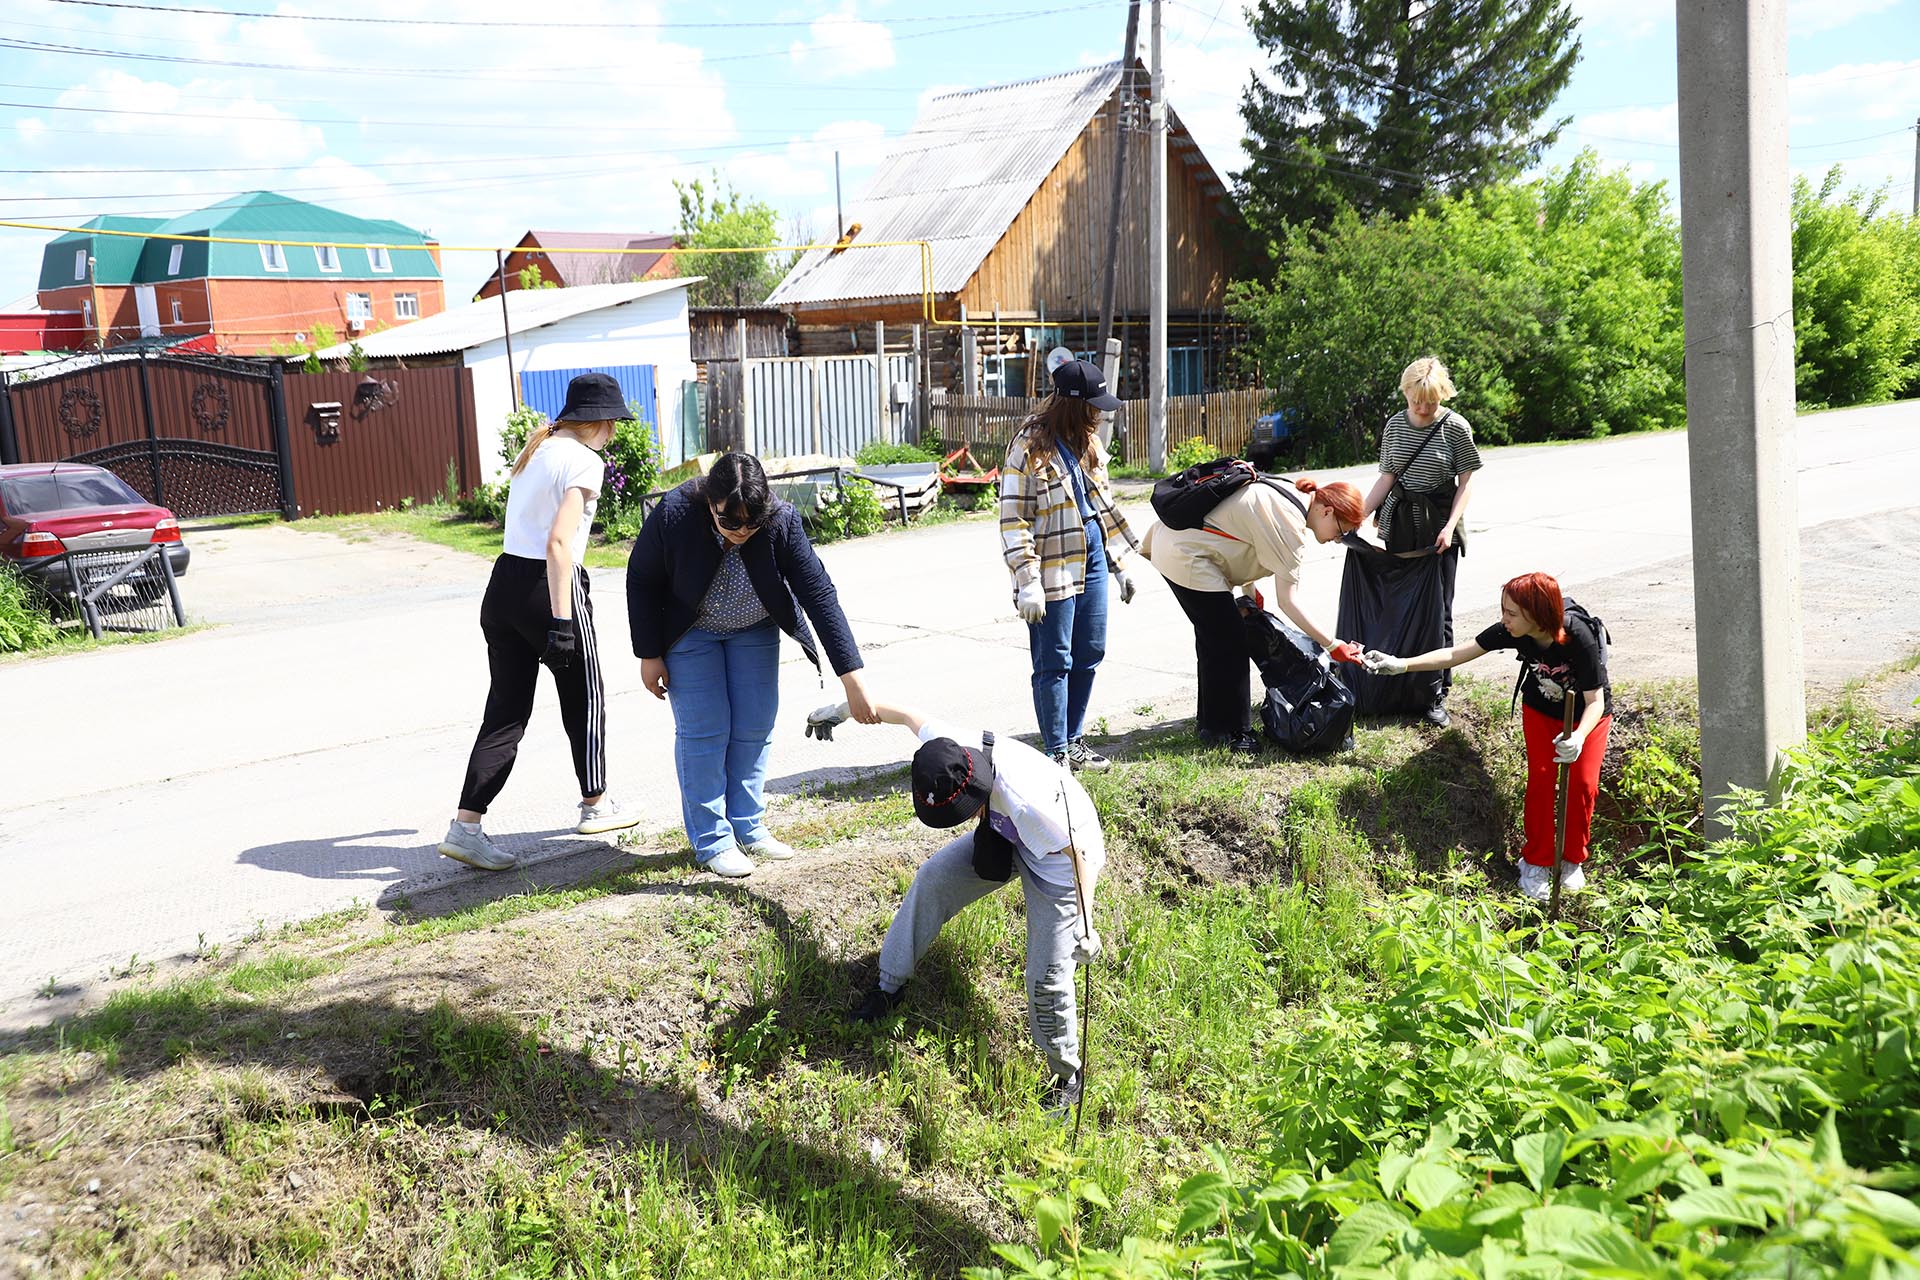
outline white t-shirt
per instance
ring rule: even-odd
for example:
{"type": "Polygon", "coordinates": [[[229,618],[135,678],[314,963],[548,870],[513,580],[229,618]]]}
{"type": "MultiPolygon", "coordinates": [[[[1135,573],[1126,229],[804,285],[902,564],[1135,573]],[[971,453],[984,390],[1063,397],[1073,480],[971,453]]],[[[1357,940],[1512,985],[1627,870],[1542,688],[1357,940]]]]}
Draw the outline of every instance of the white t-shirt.
{"type": "MultiPolygon", "coordinates": [[[[1024,863],[1037,877],[1052,884],[1071,887],[1074,882],[1072,864],[1064,851],[1071,842],[1079,851],[1089,896],[1104,864],[1104,839],[1093,803],[1079,782],[1066,770],[1035,749],[1013,737],[996,734],[993,755],[995,781],[989,802],[995,827],[1014,840],[1024,863]]],[[[919,732],[922,743],[945,736],[973,750],[982,747],[982,733],[963,731],[943,722],[928,721],[919,732]]]]}
{"type": "Polygon", "coordinates": [[[574,487],[588,491],[578,528],[573,533],[570,544],[573,563],[581,563],[605,474],[605,462],[602,456],[570,436],[554,436],[543,442],[521,473],[511,478],[505,522],[504,552],[529,559],[545,560],[549,533],[566,491],[574,487]]]}

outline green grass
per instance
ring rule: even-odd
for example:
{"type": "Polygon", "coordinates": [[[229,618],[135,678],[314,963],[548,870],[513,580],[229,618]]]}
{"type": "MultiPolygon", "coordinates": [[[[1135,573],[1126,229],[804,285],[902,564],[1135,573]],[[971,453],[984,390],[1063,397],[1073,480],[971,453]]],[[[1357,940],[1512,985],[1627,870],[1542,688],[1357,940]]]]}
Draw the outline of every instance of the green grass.
{"type": "MultiPolygon", "coordinates": [[[[295,529],[308,532],[328,532],[352,540],[363,540],[372,535],[403,535],[473,555],[492,558],[500,554],[504,537],[502,525],[468,519],[455,507],[436,503],[389,509],[371,513],[306,517],[292,524],[295,529]]],[[[590,567],[624,567],[632,543],[626,542],[611,544],[593,542],[587,548],[583,561],[590,567]]]]}

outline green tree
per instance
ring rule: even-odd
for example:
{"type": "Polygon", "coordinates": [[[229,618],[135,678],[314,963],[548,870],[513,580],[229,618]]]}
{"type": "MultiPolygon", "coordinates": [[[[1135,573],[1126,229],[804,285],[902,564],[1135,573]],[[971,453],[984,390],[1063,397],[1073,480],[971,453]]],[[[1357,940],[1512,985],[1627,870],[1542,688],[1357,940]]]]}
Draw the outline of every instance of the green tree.
{"type": "MultiPolygon", "coordinates": [[[[777,243],[778,211],[765,201],[745,198],[715,175],[710,188],[703,180],[674,181],[681,211],[676,240],[682,250],[757,248],[777,243]]],[[[770,251],[754,253],[717,253],[679,252],[676,270],[681,275],[706,277],[690,290],[690,302],[696,306],[749,305],[763,302],[794,261],[791,253],[770,251]]]]}
{"type": "Polygon", "coordinates": [[[1856,190],[1837,197],[1843,174],[1838,165],[1830,169],[1817,191],[1804,177],[1795,179],[1791,201],[1797,398],[1804,405],[1840,406],[1884,401],[1907,392],[1920,378],[1920,220],[1882,213],[1885,193],[1856,190]]]}
{"type": "Polygon", "coordinates": [[[1256,0],[1249,25],[1272,65],[1249,83],[1241,106],[1252,162],[1238,175],[1244,207],[1252,225],[1273,235],[1285,224],[1329,225],[1341,208],[1405,216],[1434,194],[1458,192],[1516,176],[1531,166],[1567,122],[1565,118],[1541,128],[1541,119],[1568,81],[1580,49],[1568,0],[1256,0]]]}

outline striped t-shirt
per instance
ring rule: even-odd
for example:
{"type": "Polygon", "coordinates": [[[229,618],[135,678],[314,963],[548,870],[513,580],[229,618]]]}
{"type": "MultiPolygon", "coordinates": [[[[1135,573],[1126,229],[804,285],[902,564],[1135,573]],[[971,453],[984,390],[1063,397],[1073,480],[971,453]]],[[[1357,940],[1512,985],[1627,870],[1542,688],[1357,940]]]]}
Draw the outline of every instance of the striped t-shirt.
{"type": "MultiPolygon", "coordinates": [[[[1462,415],[1443,408],[1441,429],[1422,447],[1433,425],[1417,426],[1410,422],[1404,409],[1391,415],[1383,429],[1378,465],[1382,473],[1400,474],[1402,486],[1411,491],[1431,491],[1451,487],[1459,474],[1479,469],[1483,465],[1474,443],[1471,425],[1462,415]]],[[[1378,524],[1385,537],[1400,495],[1390,490],[1378,510],[1378,524]]]]}

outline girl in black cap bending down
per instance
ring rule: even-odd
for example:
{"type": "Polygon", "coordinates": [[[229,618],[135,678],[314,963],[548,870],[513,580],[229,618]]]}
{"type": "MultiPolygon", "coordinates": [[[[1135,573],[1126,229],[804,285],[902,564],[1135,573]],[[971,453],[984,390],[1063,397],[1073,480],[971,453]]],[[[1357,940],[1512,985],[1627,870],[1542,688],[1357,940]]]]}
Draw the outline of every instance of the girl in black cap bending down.
{"type": "Polygon", "coordinates": [[[604,373],[586,373],[572,379],[559,417],[536,428],[512,466],[503,545],[481,604],[480,624],[487,643],[490,683],[482,725],[472,750],[457,810],[438,852],[483,870],[506,870],[516,865],[516,855],[498,847],[481,829],[482,816],[507,780],[532,711],[541,664],[552,670],[581,792],[576,832],[593,834],[634,826],[639,814],[621,809],[605,796],[605,705],[587,576],[580,565],[606,468],[601,454],[619,421],[632,417],[616,380],[604,373]]]}
{"type": "MultiPolygon", "coordinates": [[[[857,1021],[876,1022],[894,1010],[918,964],[948,919],[1019,875],[1024,888],[1028,931],[1026,974],[1031,1036],[1054,1074],[1047,1105],[1060,1112],[1079,1099],[1082,1067],[1076,1023],[1074,977],[1077,966],[1098,953],[1101,943],[1091,924],[1092,894],[1105,857],[1103,837],[1092,801],[1070,771],[1020,741],[941,723],[912,708],[873,703],[880,720],[909,727],[920,741],[911,769],[914,812],[928,826],[944,830],[974,823],[922,863],[887,933],[879,958],[879,982],[851,1014],[857,1021]]],[[[808,733],[825,737],[850,715],[846,704],[822,708],[809,717],[808,733]]]]}

